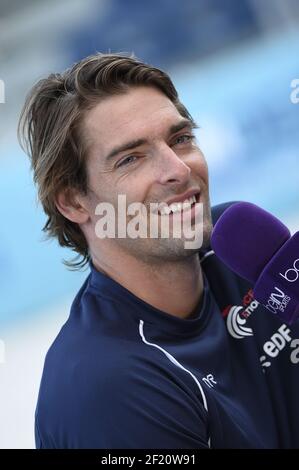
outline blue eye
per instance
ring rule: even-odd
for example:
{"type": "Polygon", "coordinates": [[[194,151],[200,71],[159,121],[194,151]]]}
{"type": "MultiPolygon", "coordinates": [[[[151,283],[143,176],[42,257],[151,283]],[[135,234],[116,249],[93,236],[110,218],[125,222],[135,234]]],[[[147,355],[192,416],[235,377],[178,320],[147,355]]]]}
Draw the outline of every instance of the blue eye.
{"type": "Polygon", "coordinates": [[[193,140],[193,138],[196,136],[187,134],[186,135],[182,135],[178,137],[175,141],[175,144],[183,144],[188,143],[193,140]]]}
{"type": "Polygon", "coordinates": [[[130,163],[134,162],[137,157],[132,155],[130,156],[129,156],[120,161],[117,165],[117,167],[118,167],[130,164],[130,163]]]}

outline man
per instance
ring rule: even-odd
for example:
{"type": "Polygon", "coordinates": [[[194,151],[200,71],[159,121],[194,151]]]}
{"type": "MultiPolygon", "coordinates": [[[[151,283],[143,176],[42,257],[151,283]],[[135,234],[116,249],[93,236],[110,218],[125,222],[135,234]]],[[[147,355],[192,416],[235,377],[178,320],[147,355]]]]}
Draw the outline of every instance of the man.
{"type": "MultiPolygon", "coordinates": [[[[44,230],[83,257],[77,266],[90,262],[91,272],[74,300],[69,318],[47,354],[36,412],[36,446],[40,448],[281,448],[299,447],[298,327],[285,326],[254,300],[251,286],[228,270],[209,248],[212,221],[209,198],[207,165],[193,135],[194,121],[182,104],[168,75],[131,57],[97,54],[81,61],[66,72],[49,76],[34,87],[24,107],[21,128],[26,136],[40,199],[48,217],[44,230]],[[140,220],[141,226],[154,215],[160,224],[166,219],[169,223],[168,237],[159,236],[133,237],[119,235],[103,238],[97,229],[101,203],[118,208],[120,195],[126,197],[126,208],[137,202],[147,209],[140,220]],[[186,248],[187,236],[174,237],[175,221],[183,222],[187,216],[203,241],[201,248],[186,248]],[[203,208],[203,218],[196,218],[196,206],[203,208]],[[159,210],[151,210],[155,202],[159,210]],[[246,323],[246,329],[237,327],[246,323]]],[[[213,208],[214,222],[228,205],[213,208]]],[[[133,214],[126,212],[125,225],[132,223],[133,214]]]]}

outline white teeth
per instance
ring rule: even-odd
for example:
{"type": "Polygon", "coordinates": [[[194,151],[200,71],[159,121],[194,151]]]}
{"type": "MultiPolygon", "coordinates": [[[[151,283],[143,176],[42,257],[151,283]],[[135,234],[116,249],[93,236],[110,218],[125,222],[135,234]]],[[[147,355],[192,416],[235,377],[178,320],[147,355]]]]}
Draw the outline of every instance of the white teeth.
{"type": "Polygon", "coordinates": [[[194,195],[189,198],[184,200],[184,202],[179,202],[170,204],[170,206],[167,205],[162,203],[162,208],[161,205],[159,211],[161,215],[168,215],[172,212],[173,213],[181,212],[181,210],[186,210],[190,209],[192,204],[197,202],[196,201],[196,196],[194,195]]]}
{"type": "Polygon", "coordinates": [[[173,213],[177,211],[177,204],[175,203],[173,203],[169,206],[170,208],[173,213]]]}
{"type": "Polygon", "coordinates": [[[163,215],[169,215],[171,211],[170,207],[167,205],[166,205],[160,208],[160,214],[163,215]]]}
{"type": "Polygon", "coordinates": [[[183,203],[183,210],[186,210],[190,208],[192,203],[191,202],[189,199],[186,199],[183,203]]]}

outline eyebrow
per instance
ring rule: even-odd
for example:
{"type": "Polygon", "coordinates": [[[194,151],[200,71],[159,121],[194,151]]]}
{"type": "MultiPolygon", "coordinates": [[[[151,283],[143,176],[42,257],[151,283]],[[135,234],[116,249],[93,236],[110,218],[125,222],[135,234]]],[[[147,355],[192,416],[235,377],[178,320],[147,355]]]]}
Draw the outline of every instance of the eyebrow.
{"type": "MultiPolygon", "coordinates": [[[[125,151],[132,150],[137,147],[145,144],[148,143],[148,139],[136,139],[120,145],[112,149],[108,154],[105,159],[106,163],[108,161],[120,153],[125,151]]],[[[168,129],[168,134],[169,136],[187,127],[192,128],[197,128],[196,124],[189,119],[184,119],[173,125],[168,129]]]]}

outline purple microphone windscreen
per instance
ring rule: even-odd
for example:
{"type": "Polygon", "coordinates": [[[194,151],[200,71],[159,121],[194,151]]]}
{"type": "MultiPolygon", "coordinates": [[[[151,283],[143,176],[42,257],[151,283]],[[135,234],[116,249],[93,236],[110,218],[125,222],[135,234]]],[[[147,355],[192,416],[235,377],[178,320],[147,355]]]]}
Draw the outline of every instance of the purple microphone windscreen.
{"type": "Polygon", "coordinates": [[[274,216],[254,204],[245,202],[240,202],[231,206],[224,212],[215,225],[211,239],[211,245],[216,254],[225,264],[242,277],[253,283],[255,283],[264,268],[269,261],[291,236],[290,232],[287,227],[274,216]]]}

